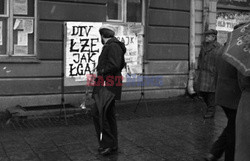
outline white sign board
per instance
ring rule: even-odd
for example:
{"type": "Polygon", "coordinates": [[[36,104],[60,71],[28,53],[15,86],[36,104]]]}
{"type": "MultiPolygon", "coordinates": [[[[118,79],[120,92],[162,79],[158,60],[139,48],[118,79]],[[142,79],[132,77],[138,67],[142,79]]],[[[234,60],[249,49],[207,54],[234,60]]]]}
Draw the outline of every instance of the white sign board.
{"type": "MultiPolygon", "coordinates": [[[[64,82],[65,86],[70,86],[85,85],[87,81],[87,76],[93,73],[98,63],[98,58],[102,51],[102,47],[101,38],[99,34],[99,29],[103,23],[101,22],[65,22],[64,52],[64,82]]],[[[124,42],[127,49],[125,56],[125,60],[127,65],[125,70],[123,69],[122,73],[125,78],[124,80],[126,81],[126,74],[138,74],[142,73],[142,57],[143,53],[142,49],[143,45],[142,26],[137,25],[133,24],[119,25],[115,25],[111,24],[116,28],[116,36],[120,41],[124,42]]]]}
{"type": "Polygon", "coordinates": [[[236,13],[232,12],[233,13],[227,12],[218,12],[217,15],[216,30],[221,31],[225,31],[229,32],[233,31],[235,25],[242,23],[245,23],[250,21],[250,15],[249,13],[245,13],[237,12],[236,13]]]}
{"type": "Polygon", "coordinates": [[[238,24],[243,23],[250,22],[250,13],[244,12],[218,12],[217,15],[216,30],[218,31],[217,40],[220,44],[224,45],[225,42],[227,42],[227,37],[228,32],[232,32],[234,30],[234,26],[238,24]]]}

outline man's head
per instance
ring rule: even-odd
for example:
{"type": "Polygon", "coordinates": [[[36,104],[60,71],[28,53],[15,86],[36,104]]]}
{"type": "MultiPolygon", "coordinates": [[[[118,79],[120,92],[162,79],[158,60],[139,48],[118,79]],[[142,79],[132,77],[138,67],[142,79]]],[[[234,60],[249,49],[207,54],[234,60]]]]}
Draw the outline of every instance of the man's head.
{"type": "Polygon", "coordinates": [[[103,45],[105,43],[106,43],[107,40],[114,37],[115,35],[115,28],[111,25],[105,24],[101,26],[99,30],[100,35],[101,35],[103,45]]]}
{"type": "Polygon", "coordinates": [[[212,42],[216,40],[217,40],[217,33],[219,32],[215,31],[217,30],[212,29],[208,30],[204,33],[205,37],[205,42],[212,42]]]}

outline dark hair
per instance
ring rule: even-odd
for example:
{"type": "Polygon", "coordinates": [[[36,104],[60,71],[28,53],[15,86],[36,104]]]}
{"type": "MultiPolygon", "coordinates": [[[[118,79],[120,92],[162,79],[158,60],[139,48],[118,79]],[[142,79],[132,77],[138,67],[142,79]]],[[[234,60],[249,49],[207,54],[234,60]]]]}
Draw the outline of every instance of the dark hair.
{"type": "Polygon", "coordinates": [[[114,37],[115,33],[115,32],[109,29],[104,28],[99,30],[100,35],[101,35],[105,38],[110,38],[114,37]]]}
{"type": "Polygon", "coordinates": [[[247,23],[240,23],[234,26],[234,30],[246,24],[247,23]]]}

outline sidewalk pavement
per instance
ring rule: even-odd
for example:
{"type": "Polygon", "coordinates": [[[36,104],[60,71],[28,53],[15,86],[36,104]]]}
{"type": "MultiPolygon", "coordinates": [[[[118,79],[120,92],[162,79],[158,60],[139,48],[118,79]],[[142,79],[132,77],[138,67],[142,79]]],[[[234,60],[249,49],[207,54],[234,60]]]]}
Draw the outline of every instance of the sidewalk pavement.
{"type": "Polygon", "coordinates": [[[0,161],[202,161],[202,157],[206,154],[213,143],[221,132],[226,123],[226,119],[224,114],[220,108],[218,108],[214,119],[210,119],[204,120],[202,116],[202,111],[204,104],[199,100],[195,100],[185,97],[172,98],[157,100],[146,100],[149,113],[146,112],[145,102],[140,102],[137,112],[133,113],[138,101],[121,102],[117,104],[117,112],[119,139],[119,148],[118,153],[110,156],[104,157],[98,154],[97,149],[98,146],[93,124],[90,116],[85,114],[79,114],[67,118],[68,124],[66,127],[64,119],[60,120],[56,117],[13,120],[9,125],[1,125],[0,130],[0,161]]]}

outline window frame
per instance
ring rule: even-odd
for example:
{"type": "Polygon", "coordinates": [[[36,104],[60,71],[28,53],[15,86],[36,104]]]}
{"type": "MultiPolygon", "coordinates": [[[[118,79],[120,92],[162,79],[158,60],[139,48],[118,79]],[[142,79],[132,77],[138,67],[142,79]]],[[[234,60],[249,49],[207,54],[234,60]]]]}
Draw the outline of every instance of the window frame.
{"type": "MultiPolygon", "coordinates": [[[[7,24],[6,23],[7,29],[7,30],[1,32],[3,32],[7,31],[6,38],[7,41],[6,46],[6,54],[2,55],[0,55],[1,61],[10,61],[12,60],[8,58],[23,58],[27,57],[36,58],[38,54],[37,53],[37,38],[38,34],[37,32],[38,10],[38,0],[33,0],[34,2],[34,15],[32,16],[20,16],[14,15],[14,11],[12,7],[14,6],[14,0],[6,0],[6,13],[4,14],[0,14],[0,17],[6,18],[7,24]],[[21,54],[15,55],[14,52],[14,39],[13,35],[14,31],[13,32],[14,24],[14,20],[15,18],[28,19],[32,19],[33,21],[33,29],[34,39],[33,43],[34,47],[33,51],[29,54],[21,54]]],[[[20,59],[17,60],[20,61],[20,59]]]]}
{"type": "MultiPolygon", "coordinates": [[[[8,55],[9,53],[9,44],[8,46],[9,42],[9,35],[10,31],[9,24],[9,19],[8,21],[9,17],[10,13],[9,14],[10,10],[10,0],[4,0],[6,9],[6,12],[4,14],[0,14],[0,18],[6,19],[7,25],[6,23],[7,31],[6,29],[7,33],[6,35],[7,37],[6,50],[6,54],[4,55],[0,55],[1,57],[4,56],[8,55]]],[[[3,26],[2,27],[2,34],[4,33],[3,26]]],[[[2,42],[3,40],[3,34],[2,36],[2,42]]],[[[3,22],[2,20],[2,25],[4,25],[3,22]]]]}
{"type": "Polygon", "coordinates": [[[5,0],[6,4],[6,9],[7,9],[5,14],[0,14],[0,17],[8,17],[9,15],[9,3],[7,3],[11,0],[5,0]]]}
{"type": "Polygon", "coordinates": [[[122,2],[122,8],[121,12],[122,18],[121,20],[109,19],[108,18],[108,13],[106,16],[106,20],[107,22],[120,23],[131,23],[140,24],[144,25],[145,23],[145,0],[140,1],[142,2],[142,9],[141,13],[142,11],[141,16],[142,16],[141,18],[141,22],[127,22],[127,0],[121,0],[122,2]]]}

